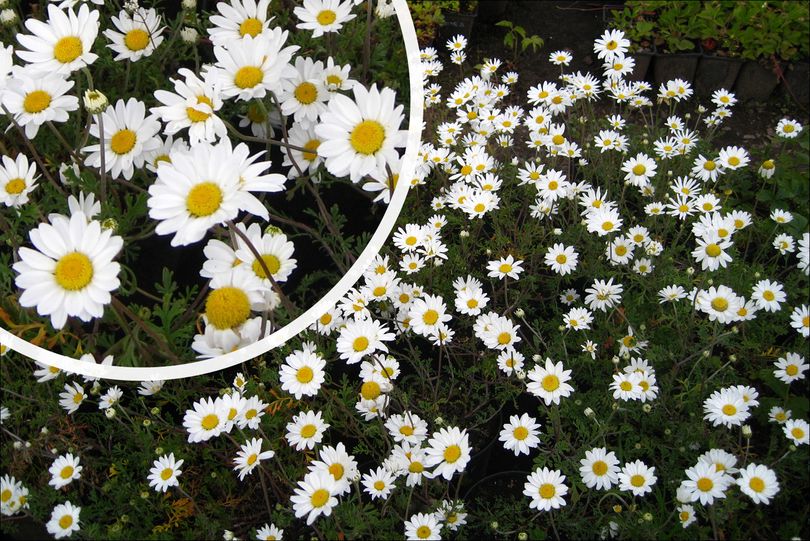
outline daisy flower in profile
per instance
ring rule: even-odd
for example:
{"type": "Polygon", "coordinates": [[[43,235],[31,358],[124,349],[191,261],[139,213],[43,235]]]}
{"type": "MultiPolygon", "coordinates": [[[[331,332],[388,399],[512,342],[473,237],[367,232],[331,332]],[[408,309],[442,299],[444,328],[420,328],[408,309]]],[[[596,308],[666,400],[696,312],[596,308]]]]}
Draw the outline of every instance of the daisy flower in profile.
{"type": "Polygon", "coordinates": [[[738,470],[735,466],[737,462],[737,458],[732,454],[720,449],[710,449],[710,450],[698,457],[698,462],[707,464],[715,467],[718,472],[729,474],[733,474],[738,472],[738,470]]]}
{"type": "Polygon", "coordinates": [[[774,471],[764,465],[760,465],[752,463],[740,471],[736,482],[742,492],[748,496],[757,504],[769,504],[771,498],[775,496],[779,491],[780,487],[774,471]]]}
{"type": "Polygon", "coordinates": [[[441,540],[441,524],[435,514],[431,513],[416,513],[409,518],[404,524],[405,529],[404,533],[406,540],[428,540],[437,541],[441,540]]]}
{"type": "Polygon", "coordinates": [[[471,449],[469,445],[467,432],[456,427],[441,428],[438,432],[434,432],[425,451],[425,466],[430,467],[435,467],[429,477],[442,477],[446,480],[450,480],[455,473],[463,472],[470,459],[471,449]]]}
{"type": "Polygon", "coordinates": [[[246,475],[251,474],[255,468],[259,465],[262,460],[270,460],[275,454],[273,450],[261,451],[263,439],[259,438],[253,438],[241,446],[240,450],[234,460],[234,470],[239,472],[238,477],[241,482],[246,475]]]}
{"type": "Polygon", "coordinates": [[[294,8],[293,12],[300,21],[295,28],[313,31],[312,38],[321,37],[324,33],[339,32],[344,23],[356,17],[351,11],[353,5],[351,0],[304,0],[303,6],[294,8]]]}
{"type": "Polygon", "coordinates": [[[396,92],[386,87],[380,91],[375,84],[368,90],[360,84],[353,87],[354,100],[341,94],[335,94],[328,103],[328,110],[321,115],[320,123],[315,126],[315,134],[323,141],[318,148],[318,154],[324,158],[326,168],[331,174],[341,177],[349,175],[351,182],[357,183],[364,176],[376,171],[380,175],[386,175],[386,164],[394,165],[399,157],[395,149],[405,146],[405,132],[398,130],[404,118],[402,105],[395,106],[396,92]]]}
{"type": "Polygon", "coordinates": [[[68,501],[62,504],[56,505],[52,511],[50,519],[46,524],[47,531],[57,539],[67,537],[80,530],[79,519],[81,507],[75,506],[68,501]]]}
{"type": "Polygon", "coordinates": [[[300,400],[302,396],[316,396],[325,379],[325,371],[326,362],[317,352],[306,350],[295,351],[286,357],[279,373],[282,389],[295,396],[296,400],[300,400]]]}
{"type": "Polygon", "coordinates": [[[164,134],[173,135],[188,127],[188,137],[190,145],[195,145],[201,141],[212,143],[217,139],[227,137],[227,129],[223,121],[215,114],[222,106],[218,85],[213,82],[212,72],[207,72],[205,79],[200,79],[193,71],[183,67],[177,72],[183,79],[170,79],[174,86],[174,93],[161,89],[155,90],[155,98],[164,105],[150,109],[166,124],[164,134]]]}
{"type": "Polygon", "coordinates": [[[790,324],[802,337],[807,338],[810,336],[810,309],[808,309],[808,305],[803,305],[795,307],[790,316],[790,324]]]}
{"type": "Polygon", "coordinates": [[[783,427],[783,430],[787,438],[792,441],[796,445],[807,445],[810,440],[810,427],[807,421],[799,419],[791,419],[786,421],[783,427]]]}
{"type": "Polygon", "coordinates": [[[37,187],[37,171],[35,162],[29,162],[25,154],[19,153],[15,159],[4,155],[0,164],[0,202],[9,207],[19,207],[29,201],[28,195],[37,187]]]}
{"type": "Polygon", "coordinates": [[[165,493],[170,487],[179,486],[178,476],[183,472],[179,469],[183,464],[185,459],[176,460],[173,453],[163,455],[153,462],[153,465],[147,478],[150,487],[154,487],[155,491],[165,493]]]}
{"type": "Polygon", "coordinates": [[[506,423],[500,433],[499,439],[503,444],[505,449],[513,451],[517,457],[521,454],[529,454],[531,449],[535,448],[541,442],[538,437],[540,424],[536,422],[536,419],[525,413],[519,417],[516,415],[512,415],[508,423],[506,423]]]}
{"type": "Polygon", "coordinates": [[[15,121],[25,128],[26,137],[33,139],[38,134],[40,126],[47,122],[66,122],[69,117],[69,112],[78,109],[78,97],[64,95],[74,87],[73,81],[66,80],[62,75],[51,73],[40,73],[30,68],[14,69],[14,75],[8,82],[5,92],[0,92],[2,103],[14,117],[15,121]]]}
{"type": "Polygon", "coordinates": [[[545,366],[535,365],[527,374],[529,381],[527,385],[527,390],[532,394],[541,398],[547,406],[553,404],[560,404],[560,398],[568,397],[574,390],[572,386],[567,383],[571,378],[571,370],[564,370],[563,363],[559,362],[555,364],[550,358],[546,358],[545,362],[545,366]]]}
{"type": "Polygon", "coordinates": [[[104,144],[105,154],[105,169],[115,178],[122,176],[128,180],[132,178],[135,167],[140,168],[144,165],[146,153],[156,150],[162,145],[157,135],[161,128],[157,118],[151,115],[147,116],[144,102],[131,98],[126,102],[120,100],[112,107],[101,113],[105,133],[101,135],[100,126],[96,118],[90,129],[90,134],[100,140],[99,143],[82,148],[83,152],[90,154],[86,161],[87,165],[97,168],[101,166],[101,156],[100,145],[104,144]]]}
{"type": "Polygon", "coordinates": [[[298,451],[305,449],[312,450],[316,444],[321,442],[325,431],[330,425],[323,421],[321,412],[310,411],[305,412],[301,412],[293,417],[292,421],[285,426],[287,432],[285,436],[290,445],[295,447],[298,451]]]}
{"type": "Polygon", "coordinates": [[[805,358],[797,353],[789,352],[784,356],[779,358],[774,364],[776,368],[773,373],[776,378],[788,384],[798,380],[804,379],[804,374],[810,367],[805,361],[805,358]]]}
{"type": "Polygon", "coordinates": [[[682,482],[682,486],[689,495],[691,502],[699,501],[703,506],[713,504],[715,499],[720,499],[725,498],[725,492],[729,486],[733,483],[733,479],[722,471],[717,469],[716,465],[699,462],[696,465],[686,470],[685,473],[688,479],[682,482]]]}
{"type": "Polygon", "coordinates": [[[311,525],[319,515],[329,516],[333,508],[339,503],[335,496],[336,484],[332,475],[327,471],[318,470],[307,473],[302,481],[299,481],[291,500],[296,518],[306,517],[307,525],[311,525]]]}
{"type": "Polygon", "coordinates": [[[549,60],[552,64],[560,66],[568,66],[573,58],[570,52],[563,50],[559,50],[554,52],[550,53],[549,60]]]}
{"type": "Polygon", "coordinates": [[[67,75],[94,62],[99,57],[90,51],[99,29],[99,12],[95,10],[91,11],[84,3],[76,14],[72,9],[62,10],[53,5],[48,5],[48,22],[44,23],[32,17],[25,20],[25,26],[34,35],[24,34],[17,34],[17,40],[26,50],[17,50],[17,55],[35,69],[42,72],[67,75]]]}
{"type": "Polygon", "coordinates": [[[599,490],[610,490],[614,484],[618,484],[619,462],[613,451],[609,452],[604,448],[594,448],[586,452],[585,458],[580,460],[581,465],[579,469],[584,484],[589,488],[595,488],[599,490]]]}
{"type": "Polygon", "coordinates": [[[220,84],[222,96],[226,98],[235,98],[240,101],[246,101],[256,98],[264,98],[268,92],[278,92],[281,88],[281,81],[285,78],[293,75],[294,69],[289,64],[293,54],[298,50],[297,46],[284,47],[289,32],[276,28],[260,35],[255,38],[247,36],[240,40],[227,42],[225,46],[214,46],[214,52],[217,62],[214,73],[220,84]]]}
{"type": "Polygon", "coordinates": [[[208,31],[212,44],[222,46],[233,40],[239,40],[246,37],[254,38],[268,31],[272,17],[268,17],[268,11],[270,0],[231,0],[227,2],[218,2],[216,6],[218,13],[211,15],[209,19],[211,26],[208,31]]]}
{"type": "Polygon", "coordinates": [[[265,523],[261,528],[257,529],[256,534],[256,539],[259,541],[279,541],[283,539],[283,534],[284,530],[277,527],[273,524],[269,525],[265,523]]]}
{"type": "Polygon", "coordinates": [[[189,433],[188,439],[188,443],[203,442],[220,435],[225,429],[228,422],[228,411],[224,402],[220,401],[215,401],[211,397],[195,402],[192,409],[186,411],[184,416],[183,425],[189,433]]]}
{"type": "Polygon", "coordinates": [[[118,30],[107,29],[102,33],[112,42],[107,46],[117,54],[113,59],[117,61],[126,60],[134,62],[142,58],[150,56],[163,41],[162,33],[165,27],[161,27],[161,18],[153,8],[139,8],[131,14],[125,10],[121,10],[118,17],[112,15],[111,20],[118,30]]]}
{"type": "Polygon", "coordinates": [[[51,479],[47,482],[57,490],[69,484],[75,479],[80,478],[83,467],[79,464],[80,460],[78,456],[74,457],[72,453],[70,453],[60,456],[53,462],[48,471],[51,475],[51,479]]]}
{"type": "Polygon", "coordinates": [[[655,475],[655,467],[649,467],[640,460],[634,462],[625,464],[622,468],[618,475],[619,490],[632,492],[634,496],[642,496],[647,493],[652,491],[652,486],[658,481],[655,475]]]}
{"type": "Polygon", "coordinates": [[[503,279],[508,276],[516,280],[519,278],[519,274],[523,272],[522,264],[524,260],[516,260],[511,254],[496,260],[490,261],[487,263],[488,276],[494,278],[503,279]]]}
{"type": "Polygon", "coordinates": [[[19,249],[20,260],[12,266],[18,274],[15,282],[18,287],[24,290],[19,301],[23,307],[36,306],[39,316],[50,316],[53,329],[61,329],[65,324],[68,316],[74,316],[86,321],[102,316],[105,305],[111,301],[110,293],[120,285],[117,276],[121,266],[112,260],[123,246],[123,239],[118,236],[113,236],[111,230],[102,230],[100,223],[93,220],[89,221],[83,212],[77,211],[69,218],[59,215],[51,215],[51,224],[43,223],[28,233],[36,250],[25,247],[19,249]]]}
{"type": "Polygon", "coordinates": [[[774,406],[769,412],[769,422],[774,422],[778,424],[784,424],[787,420],[791,418],[792,414],[792,410],[786,410],[783,408],[778,406],[774,406]]]}
{"type": "Polygon", "coordinates": [[[141,381],[138,390],[138,394],[144,396],[151,396],[157,394],[161,390],[165,383],[165,380],[152,380],[148,381],[141,381]]]}
{"type": "Polygon", "coordinates": [[[750,415],[749,409],[742,396],[734,387],[729,387],[714,392],[704,403],[704,418],[712,422],[713,426],[725,425],[728,428],[741,425],[750,415]]]}
{"type": "Polygon", "coordinates": [[[382,466],[381,466],[367,473],[362,476],[362,484],[365,492],[369,494],[373,500],[379,498],[386,500],[395,487],[396,477],[394,473],[382,466]]]}
{"type": "Polygon", "coordinates": [[[802,125],[797,121],[792,119],[782,118],[778,123],[776,127],[776,132],[777,136],[788,139],[797,138],[803,129],[802,125]]]}
{"type": "Polygon", "coordinates": [[[548,511],[552,509],[557,509],[566,505],[566,503],[563,497],[568,493],[568,488],[564,483],[566,477],[558,470],[551,470],[545,467],[534,470],[528,477],[524,487],[523,494],[531,498],[530,509],[536,509],[540,511],[548,511]]]}

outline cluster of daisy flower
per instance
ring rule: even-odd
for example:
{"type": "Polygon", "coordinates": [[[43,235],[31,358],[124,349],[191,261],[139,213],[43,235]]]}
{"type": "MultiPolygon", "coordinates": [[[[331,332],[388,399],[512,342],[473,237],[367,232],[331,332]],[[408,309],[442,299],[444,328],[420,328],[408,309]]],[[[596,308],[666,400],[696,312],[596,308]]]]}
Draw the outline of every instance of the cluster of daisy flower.
{"type": "MultiPolygon", "coordinates": [[[[346,177],[387,202],[396,181],[391,169],[399,170],[398,148],[404,147],[403,110],[391,88],[365,87],[351,77],[352,66],[300,55],[299,46],[289,45],[289,32],[273,25],[269,0],[232,0],[218,3],[207,28],[215,62],[194,69],[180,68],[169,87],[154,91],[155,107],[138,95],[111,102],[94,85],[90,72],[99,57],[97,35],[103,33],[116,62],[137,63],[159,53],[163,59],[168,53],[162,16],[154,9],[131,4],[109,19],[115,28],[101,31],[103,14],[86,3],[49,4],[45,21],[29,18],[16,38],[20,47],[0,46],[0,101],[12,122],[34,143],[42,127],[51,128],[70,151],[74,163],[64,165],[63,181],[69,188],[87,169],[97,176],[101,192],[68,196],[69,216],[54,214],[27,235],[35,248],[19,247],[16,284],[21,291],[20,304],[50,318],[53,328],[62,329],[70,316],[86,321],[101,317],[120,283],[118,256],[126,256],[123,238],[114,234],[118,223],[93,220],[107,204],[104,185],[108,179],[143,193],[138,184],[146,178],[148,218],[154,221],[154,235],[172,235],[171,246],[185,246],[209,238],[203,250],[207,258],[199,274],[210,283],[202,314],[203,327],[191,346],[201,359],[221,355],[261,339],[272,330],[267,316],[284,300],[280,287],[296,268],[293,243],[277,228],[270,226],[267,193],[282,192],[289,177],[311,177],[316,183],[326,171],[337,178],[346,177]],[[245,139],[228,121],[234,110],[246,110],[239,127],[250,127],[253,139],[270,142],[280,128],[286,175],[269,171],[273,164],[243,142],[233,142],[231,137],[245,139]],[[53,125],[87,112],[90,144],[74,149],[53,125]],[[82,108],[75,93],[85,80],[89,86],[82,108]]],[[[333,36],[355,17],[353,0],[308,0],[292,11],[298,22],[296,28],[317,38],[333,36]]],[[[19,208],[31,201],[41,173],[31,158],[20,152],[15,158],[3,155],[0,167],[0,200],[7,207],[19,208]]]]}

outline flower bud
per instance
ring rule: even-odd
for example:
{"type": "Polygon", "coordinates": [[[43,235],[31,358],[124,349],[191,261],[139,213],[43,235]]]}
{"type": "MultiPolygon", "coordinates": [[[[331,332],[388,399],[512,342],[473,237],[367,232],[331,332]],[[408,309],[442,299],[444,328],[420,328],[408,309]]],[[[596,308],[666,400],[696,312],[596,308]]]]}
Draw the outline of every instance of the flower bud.
{"type": "Polygon", "coordinates": [[[494,530],[496,530],[497,529],[499,525],[497,521],[494,521],[490,523],[490,527],[494,530]]]}
{"type": "Polygon", "coordinates": [[[532,356],[532,360],[535,362],[539,362],[543,359],[542,358],[539,354],[535,354],[532,356]]]}
{"type": "Polygon", "coordinates": [[[521,541],[526,541],[528,538],[528,534],[525,532],[522,531],[518,533],[518,540],[521,541]]]}
{"type": "Polygon", "coordinates": [[[151,424],[151,420],[147,419],[144,419],[142,423],[144,427],[149,427],[151,424]]]}
{"type": "Polygon", "coordinates": [[[101,91],[88,89],[85,92],[83,100],[85,107],[90,114],[98,114],[106,110],[109,105],[107,97],[101,91]]]}
{"type": "Polygon", "coordinates": [[[642,410],[646,413],[650,413],[652,409],[652,405],[646,403],[642,406],[642,410]]]}
{"type": "Polygon", "coordinates": [[[197,30],[191,27],[183,27],[180,31],[180,36],[183,42],[190,44],[196,44],[198,38],[198,34],[197,30]]]}
{"type": "Polygon", "coordinates": [[[105,416],[109,419],[113,419],[116,415],[116,410],[113,408],[109,408],[105,409],[105,416]]]}
{"type": "Polygon", "coordinates": [[[469,231],[465,229],[460,231],[459,236],[462,238],[468,238],[470,235],[469,231]]]}
{"type": "Polygon", "coordinates": [[[118,227],[118,223],[115,219],[111,218],[107,218],[102,221],[102,229],[111,231],[113,233],[117,232],[118,227]]]}
{"type": "Polygon", "coordinates": [[[0,22],[4,25],[10,27],[17,23],[17,16],[14,10],[9,8],[4,10],[0,11],[0,22]]]}
{"type": "Polygon", "coordinates": [[[21,449],[23,445],[22,442],[18,441],[14,441],[13,446],[13,448],[17,450],[21,449]]]}
{"type": "Polygon", "coordinates": [[[587,407],[584,411],[584,415],[587,417],[591,418],[595,418],[595,413],[593,409],[589,407],[587,407]]]}
{"type": "Polygon", "coordinates": [[[525,315],[525,311],[521,308],[517,308],[515,311],[515,315],[520,318],[523,318],[525,315]]]}
{"type": "Polygon", "coordinates": [[[746,439],[750,439],[752,436],[752,430],[750,425],[743,425],[742,428],[742,434],[746,439]]]}

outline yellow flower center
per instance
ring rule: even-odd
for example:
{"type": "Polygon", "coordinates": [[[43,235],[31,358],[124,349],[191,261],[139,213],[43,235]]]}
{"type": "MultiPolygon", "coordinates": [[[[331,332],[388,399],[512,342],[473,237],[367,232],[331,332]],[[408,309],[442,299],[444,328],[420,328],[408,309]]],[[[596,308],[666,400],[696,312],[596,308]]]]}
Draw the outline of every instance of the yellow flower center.
{"type": "Polygon", "coordinates": [[[68,465],[61,469],[60,474],[59,474],[62,479],[66,479],[70,478],[73,474],[74,470],[73,466],[68,465]]]}
{"type": "Polygon", "coordinates": [[[505,274],[511,272],[512,270],[512,265],[508,264],[509,263],[505,263],[500,265],[499,270],[500,272],[505,274]]]}
{"type": "Polygon", "coordinates": [[[548,185],[548,189],[551,190],[556,190],[560,187],[559,186],[558,182],[554,181],[550,181],[548,185]]]}
{"type": "Polygon", "coordinates": [[[790,364],[792,365],[788,365],[785,369],[786,374],[790,376],[794,376],[798,374],[798,368],[796,365],[790,364]]]}
{"type": "Polygon", "coordinates": [[[479,303],[478,302],[476,299],[469,299],[466,303],[467,307],[471,309],[477,308],[479,303]]]}
{"type": "Polygon", "coordinates": [[[627,248],[623,245],[619,245],[615,247],[615,254],[621,257],[624,256],[627,252],[627,248]]]}
{"type": "Polygon", "coordinates": [[[765,300],[769,301],[773,301],[775,297],[774,293],[770,290],[766,290],[762,295],[765,300]]]}
{"type": "Polygon", "coordinates": [[[560,384],[559,378],[556,375],[550,374],[544,377],[541,382],[541,385],[546,392],[552,392],[559,388],[560,384]]]}
{"type": "Polygon", "coordinates": [[[763,480],[759,477],[752,477],[749,481],[749,488],[758,493],[763,491],[765,488],[765,484],[763,480]]]}
{"type": "Polygon", "coordinates": [[[510,343],[512,340],[512,335],[507,332],[503,332],[498,335],[497,340],[498,340],[498,344],[502,345],[506,345],[510,343]]]}
{"type": "Polygon", "coordinates": [[[139,51],[145,49],[149,43],[150,38],[148,33],[142,29],[136,28],[127,32],[124,38],[124,43],[129,50],[134,51],[139,51]]]}
{"type": "Polygon", "coordinates": [[[422,318],[425,324],[430,325],[435,325],[439,318],[439,315],[437,311],[432,309],[429,309],[424,313],[422,318]]]}
{"type": "Polygon", "coordinates": [[[355,126],[350,135],[350,142],[355,151],[361,154],[368,155],[373,155],[381,148],[385,139],[385,129],[380,123],[374,120],[364,120],[355,126]]]}
{"type": "Polygon", "coordinates": [[[805,431],[798,427],[794,427],[791,431],[792,436],[796,439],[800,440],[805,437],[805,431]]]}
{"type": "Polygon", "coordinates": [[[737,409],[734,405],[730,404],[727,404],[722,407],[722,412],[724,415],[731,416],[735,415],[737,413],[737,409]]]}
{"type": "Polygon", "coordinates": [[[355,352],[359,352],[364,351],[368,348],[369,344],[368,338],[361,336],[354,340],[352,345],[355,352]]]}
{"type": "Polygon", "coordinates": [[[0,501],[5,502],[9,501],[11,499],[12,493],[10,489],[4,489],[0,495],[0,501]]]}
{"type": "Polygon", "coordinates": [[[241,37],[248,35],[255,37],[261,33],[263,26],[262,22],[258,19],[254,17],[251,17],[246,19],[240,24],[239,31],[241,37]]]}
{"type": "Polygon", "coordinates": [[[614,50],[618,47],[618,43],[616,41],[612,40],[611,40],[606,44],[606,48],[609,50],[614,50]]]}
{"type": "Polygon", "coordinates": [[[557,134],[552,137],[552,143],[559,146],[563,144],[564,144],[565,140],[564,136],[561,135],[561,134],[557,134]]]}
{"type": "Polygon", "coordinates": [[[313,492],[311,499],[311,505],[316,508],[323,507],[328,501],[330,497],[330,493],[325,489],[318,489],[313,492]]]}
{"type": "Polygon", "coordinates": [[[320,324],[325,326],[329,324],[332,320],[333,318],[331,314],[327,313],[323,315],[322,315],[319,320],[320,324]]]}
{"type": "Polygon", "coordinates": [[[645,483],[645,477],[639,474],[636,474],[631,477],[630,482],[632,486],[636,487],[640,487],[644,485],[645,483]]]}
{"type": "Polygon", "coordinates": [[[321,143],[321,141],[317,139],[312,139],[302,146],[307,151],[302,153],[304,158],[308,161],[314,161],[317,157],[317,150],[321,143]]]}
{"type": "Polygon", "coordinates": [[[367,381],[362,384],[361,389],[361,395],[364,399],[369,400],[373,400],[379,397],[381,393],[381,389],[378,383],[373,381],[367,381]]]}
{"type": "Polygon", "coordinates": [[[51,102],[51,96],[48,92],[41,90],[34,90],[34,91],[27,93],[23,101],[23,109],[30,114],[36,114],[48,108],[51,102]]]}
{"type": "Polygon", "coordinates": [[[220,187],[215,182],[203,182],[194,186],[189,192],[186,198],[186,203],[187,209],[191,216],[197,218],[210,216],[216,212],[220,207],[223,197],[220,187]]]}
{"type": "Polygon", "coordinates": [[[601,227],[603,231],[608,231],[613,230],[614,226],[613,222],[609,221],[606,221],[602,223],[601,227]]]}
{"type": "Polygon", "coordinates": [[[54,272],[54,276],[57,284],[67,291],[77,291],[86,287],[91,281],[94,274],[94,270],[92,262],[86,255],[79,252],[72,252],[60,258],[56,265],[54,272]]]}
{"type": "Polygon", "coordinates": [[[385,485],[384,481],[380,480],[378,480],[374,482],[373,486],[376,490],[381,491],[384,489],[386,485],[385,485]]]}
{"type": "Polygon", "coordinates": [[[335,12],[327,9],[319,12],[316,18],[319,24],[323,26],[327,26],[333,24],[336,20],[337,16],[335,12]]]}
{"type": "Polygon", "coordinates": [[[316,431],[316,426],[312,424],[307,424],[301,428],[301,437],[306,438],[311,438],[315,435],[316,431]]]}
{"type": "MultiPolygon", "coordinates": [[[[261,258],[271,275],[275,275],[280,269],[281,264],[279,258],[271,254],[263,254],[261,258]]],[[[257,258],[253,263],[251,267],[255,274],[262,279],[266,279],[267,275],[260,261],[257,258]]]]}
{"type": "Polygon", "coordinates": [[[460,170],[460,174],[464,176],[466,176],[470,174],[473,170],[473,168],[469,165],[464,165],[460,170]]]}
{"type": "Polygon", "coordinates": [[[317,89],[315,85],[309,82],[304,82],[295,87],[294,94],[295,98],[302,104],[307,105],[313,103],[317,99],[318,95],[317,89]]]}
{"type": "MultiPolygon", "coordinates": [[[[210,113],[202,112],[192,107],[187,107],[186,112],[189,119],[193,122],[203,122],[207,120],[211,115],[210,113]]],[[[197,104],[204,103],[213,108],[213,104],[211,99],[204,95],[197,96],[197,104]]]]}
{"type": "Polygon", "coordinates": [[[631,391],[633,386],[631,385],[633,384],[628,381],[622,381],[620,385],[621,390],[626,391],[631,391]]]}
{"type": "Polygon", "coordinates": [[[403,425],[399,430],[400,434],[404,435],[405,436],[410,436],[414,434],[414,430],[412,426],[408,425],[403,425]]]}
{"type": "Polygon", "coordinates": [[[486,207],[485,206],[483,203],[479,203],[475,205],[474,210],[476,212],[480,213],[484,211],[486,207]]]}
{"type": "Polygon", "coordinates": [[[718,257],[722,251],[719,245],[714,243],[710,243],[712,244],[707,245],[705,249],[706,254],[711,257],[718,257]]]}
{"type": "Polygon", "coordinates": [[[448,463],[455,463],[461,456],[461,450],[459,446],[454,444],[447,447],[444,452],[444,460],[448,463]]]}
{"type": "Polygon", "coordinates": [[[708,161],[704,162],[703,167],[705,170],[712,171],[716,169],[716,163],[712,160],[706,160],[708,161]]]}
{"type": "Polygon", "coordinates": [[[299,368],[296,374],[296,378],[299,383],[305,384],[311,382],[314,376],[313,370],[307,366],[299,368]]]}
{"type": "Polygon", "coordinates": [[[212,413],[212,414],[205,415],[201,421],[201,427],[205,430],[209,431],[214,429],[218,426],[220,421],[218,416],[212,413]]]}
{"type": "Polygon", "coordinates": [[[248,466],[249,465],[253,465],[256,462],[258,458],[256,454],[254,453],[248,457],[246,462],[248,466]]]}
{"type": "Polygon", "coordinates": [[[330,465],[328,469],[329,473],[333,476],[336,481],[338,481],[342,479],[344,475],[344,468],[340,463],[335,463],[330,465]]]}
{"type": "Polygon", "coordinates": [[[426,539],[430,537],[431,533],[431,529],[427,526],[424,525],[417,528],[416,533],[418,538],[421,539],[426,539]]]}
{"type": "Polygon", "coordinates": [[[137,139],[136,133],[133,131],[128,129],[124,129],[116,132],[112,137],[110,143],[110,147],[113,152],[120,155],[126,154],[132,150],[136,143],[137,139]]]}
{"type": "Polygon", "coordinates": [[[689,518],[690,516],[689,512],[685,511],[683,511],[679,513],[679,517],[682,522],[686,522],[689,518]]]}
{"type": "Polygon", "coordinates": [[[171,478],[173,474],[173,472],[172,468],[166,468],[164,469],[163,469],[160,475],[161,479],[165,481],[171,478]]]}
{"type": "Polygon", "coordinates": [[[606,474],[608,470],[608,466],[607,463],[601,460],[596,460],[592,465],[592,472],[598,476],[602,476],[606,474]]]}
{"type": "Polygon", "coordinates": [[[255,66],[244,66],[237,71],[234,77],[234,84],[241,89],[246,89],[255,87],[263,81],[264,75],[263,71],[259,68],[255,66]]]}
{"type": "Polygon", "coordinates": [[[740,160],[738,157],[734,156],[728,158],[728,161],[729,165],[733,166],[737,166],[740,164],[740,160]]]}
{"type": "Polygon", "coordinates": [[[539,493],[542,498],[547,499],[553,498],[555,496],[556,492],[555,486],[549,483],[543,483],[539,488],[539,493]]]}
{"type": "Polygon", "coordinates": [[[67,514],[60,518],[58,522],[59,526],[63,529],[66,529],[70,527],[73,523],[73,518],[71,515],[67,514]]]}
{"type": "Polygon", "coordinates": [[[528,436],[529,432],[526,428],[522,426],[519,426],[513,430],[513,437],[517,440],[525,440],[528,436]]]}
{"type": "Polygon", "coordinates": [[[703,492],[707,492],[711,490],[715,486],[712,480],[708,478],[702,477],[697,481],[696,485],[698,489],[703,492]]]}
{"type": "Polygon", "coordinates": [[[341,86],[343,82],[342,78],[337,75],[331,74],[326,77],[326,81],[328,85],[335,87],[337,87],[341,86]]]}
{"type": "Polygon", "coordinates": [[[83,45],[80,39],[75,36],[67,36],[58,40],[54,47],[53,54],[56,60],[64,64],[72,62],[77,58],[83,54],[83,45]]]}
{"type": "Polygon", "coordinates": [[[206,301],[206,315],[210,323],[216,328],[222,330],[234,328],[244,323],[250,315],[250,302],[247,295],[241,288],[228,286],[214,290],[210,293],[206,301]]]}
{"type": "Polygon", "coordinates": [[[23,192],[26,186],[25,181],[21,178],[18,177],[10,180],[5,187],[6,192],[11,195],[17,195],[23,192]]]}
{"type": "Polygon", "coordinates": [[[555,104],[558,105],[562,102],[562,97],[560,96],[554,96],[551,101],[555,104]]]}
{"type": "Polygon", "coordinates": [[[725,311],[728,307],[729,303],[726,299],[721,297],[717,297],[711,301],[711,307],[716,311],[721,312],[725,311]]]}
{"type": "Polygon", "coordinates": [[[637,164],[637,165],[633,167],[632,172],[635,175],[642,175],[646,172],[646,168],[645,166],[641,164],[637,164]]]}
{"type": "Polygon", "coordinates": [[[84,397],[83,393],[79,392],[78,391],[75,395],[74,393],[73,400],[74,404],[79,404],[83,401],[84,397]]]}

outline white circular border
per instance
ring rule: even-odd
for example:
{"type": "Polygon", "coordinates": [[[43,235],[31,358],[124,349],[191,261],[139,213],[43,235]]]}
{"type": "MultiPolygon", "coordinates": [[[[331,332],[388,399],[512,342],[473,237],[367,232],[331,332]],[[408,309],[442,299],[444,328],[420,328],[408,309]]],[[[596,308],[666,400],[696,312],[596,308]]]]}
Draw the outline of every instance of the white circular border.
{"type": "MultiPolygon", "coordinates": [[[[128,381],[168,380],[201,375],[224,369],[249,360],[283,344],[308,327],[325,312],[335,306],[341,297],[356,283],[387,240],[405,202],[410,182],[400,182],[395,189],[383,218],[369,242],[354,264],[326,295],[294,320],[262,340],[230,353],[205,360],[164,367],[125,367],[79,362],[75,359],[44,349],[12,334],[4,328],[0,328],[0,343],[22,354],[46,365],[56,367],[62,370],[87,376],[128,381]]],[[[424,102],[419,49],[414,25],[405,0],[393,0],[401,32],[404,40],[409,70],[410,100],[410,112],[407,142],[400,173],[401,178],[409,179],[414,176],[415,162],[421,138],[424,102]]]]}

